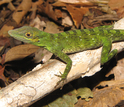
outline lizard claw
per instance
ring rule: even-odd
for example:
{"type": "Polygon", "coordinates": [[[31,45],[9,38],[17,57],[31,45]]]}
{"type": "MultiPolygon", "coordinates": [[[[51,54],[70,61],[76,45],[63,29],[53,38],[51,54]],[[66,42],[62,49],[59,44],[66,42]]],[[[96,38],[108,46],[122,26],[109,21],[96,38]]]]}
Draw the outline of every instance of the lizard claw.
{"type": "Polygon", "coordinates": [[[64,83],[66,80],[65,74],[64,76],[61,72],[59,73],[62,75],[56,75],[55,73],[55,76],[57,76],[61,78],[61,80],[57,82],[57,83],[55,87],[55,88],[62,82],[60,90],[61,89],[62,89],[64,85],[64,83]]]}
{"type": "Polygon", "coordinates": [[[62,78],[62,75],[64,75],[60,72],[59,71],[60,75],[55,74],[55,76],[62,78]]]}

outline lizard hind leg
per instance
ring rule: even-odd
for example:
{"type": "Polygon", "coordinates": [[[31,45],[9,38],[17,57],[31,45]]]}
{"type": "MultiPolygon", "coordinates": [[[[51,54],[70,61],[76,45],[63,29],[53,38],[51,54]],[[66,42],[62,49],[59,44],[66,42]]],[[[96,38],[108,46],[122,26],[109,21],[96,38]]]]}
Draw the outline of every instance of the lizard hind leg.
{"type": "Polygon", "coordinates": [[[117,54],[117,49],[115,49],[111,51],[112,44],[111,40],[105,39],[103,39],[103,46],[101,56],[101,65],[105,64],[107,62],[117,54]]]}

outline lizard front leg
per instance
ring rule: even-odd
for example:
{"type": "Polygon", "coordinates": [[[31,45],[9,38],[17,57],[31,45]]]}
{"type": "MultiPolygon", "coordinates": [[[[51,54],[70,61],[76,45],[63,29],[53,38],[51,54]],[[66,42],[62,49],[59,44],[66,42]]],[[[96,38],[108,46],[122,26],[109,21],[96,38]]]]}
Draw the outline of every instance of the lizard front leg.
{"type": "Polygon", "coordinates": [[[59,75],[55,75],[61,78],[61,79],[62,80],[58,81],[57,85],[59,85],[60,81],[61,82],[63,82],[62,85],[63,87],[64,83],[64,82],[69,72],[72,66],[72,61],[67,54],[66,54],[61,51],[57,51],[53,50],[55,51],[52,50],[52,54],[53,53],[56,55],[67,64],[63,74],[59,75]]]}
{"type": "Polygon", "coordinates": [[[107,62],[113,57],[117,54],[117,49],[115,49],[111,51],[112,44],[111,40],[107,38],[103,38],[102,40],[103,46],[101,56],[101,65],[102,65],[107,62]]]}

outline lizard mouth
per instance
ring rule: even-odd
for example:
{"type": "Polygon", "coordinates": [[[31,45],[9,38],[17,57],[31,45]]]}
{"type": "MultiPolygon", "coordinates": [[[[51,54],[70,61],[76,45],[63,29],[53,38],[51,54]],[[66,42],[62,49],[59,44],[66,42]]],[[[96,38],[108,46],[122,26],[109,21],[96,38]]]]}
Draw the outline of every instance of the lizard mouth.
{"type": "Polygon", "coordinates": [[[20,41],[25,41],[23,42],[29,43],[29,40],[28,40],[22,36],[18,35],[18,32],[11,30],[9,30],[8,33],[10,36],[20,41]]]}
{"type": "Polygon", "coordinates": [[[18,36],[16,32],[12,30],[10,30],[9,29],[8,34],[13,37],[17,37],[18,36]]]}

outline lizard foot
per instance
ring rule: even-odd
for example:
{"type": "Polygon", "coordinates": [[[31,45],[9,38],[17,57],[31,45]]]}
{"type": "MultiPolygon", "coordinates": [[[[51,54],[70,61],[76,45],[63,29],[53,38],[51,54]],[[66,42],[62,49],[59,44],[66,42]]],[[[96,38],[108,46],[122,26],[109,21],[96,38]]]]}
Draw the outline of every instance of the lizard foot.
{"type": "Polygon", "coordinates": [[[64,83],[66,80],[66,76],[60,72],[61,75],[56,75],[55,73],[55,76],[57,76],[61,78],[61,80],[57,82],[57,83],[55,87],[55,88],[61,83],[62,83],[61,86],[60,90],[61,89],[62,89],[64,85],[64,83]]]}

